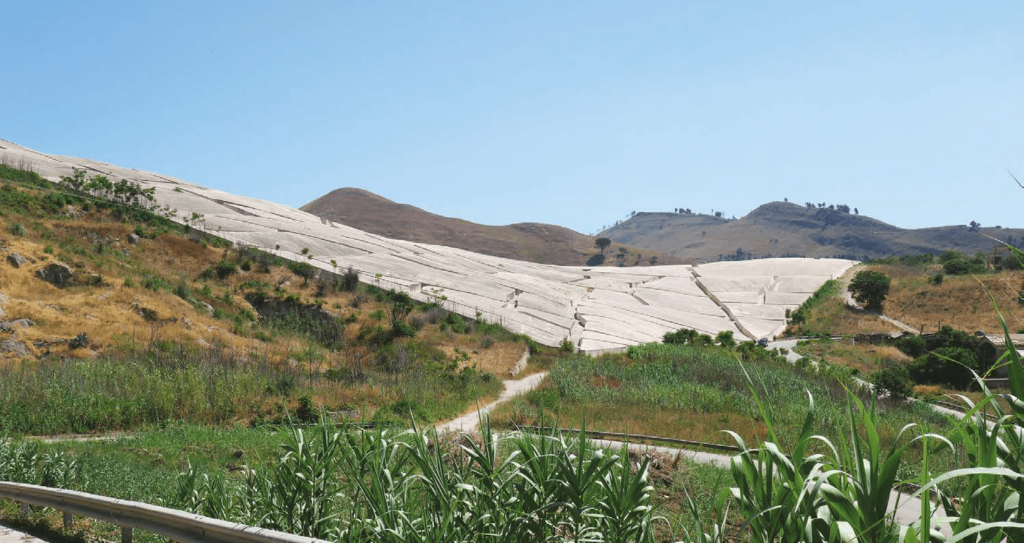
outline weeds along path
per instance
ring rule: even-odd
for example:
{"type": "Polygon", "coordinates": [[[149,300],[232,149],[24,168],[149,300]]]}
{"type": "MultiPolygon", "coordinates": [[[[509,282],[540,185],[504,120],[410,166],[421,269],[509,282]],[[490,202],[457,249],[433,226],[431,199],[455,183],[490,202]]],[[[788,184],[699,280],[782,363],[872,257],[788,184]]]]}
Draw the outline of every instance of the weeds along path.
{"type": "Polygon", "coordinates": [[[549,373],[545,371],[517,380],[505,380],[503,390],[496,401],[450,421],[436,425],[437,432],[448,431],[474,431],[479,427],[480,417],[484,414],[489,412],[499,405],[519,395],[524,394],[537,387],[549,373]]]}

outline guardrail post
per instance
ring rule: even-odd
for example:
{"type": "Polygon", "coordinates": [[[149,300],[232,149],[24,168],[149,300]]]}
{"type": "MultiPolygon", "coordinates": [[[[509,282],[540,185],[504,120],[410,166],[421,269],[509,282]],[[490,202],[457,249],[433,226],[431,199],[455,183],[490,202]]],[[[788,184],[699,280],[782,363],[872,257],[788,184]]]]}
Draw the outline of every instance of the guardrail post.
{"type": "Polygon", "coordinates": [[[133,539],[133,531],[132,527],[126,526],[122,526],[122,535],[121,539],[122,543],[132,543],[133,539]]]}
{"type": "Polygon", "coordinates": [[[73,517],[72,513],[64,512],[63,515],[63,525],[65,529],[71,529],[73,522],[73,517]]]}
{"type": "Polygon", "coordinates": [[[29,504],[26,502],[22,502],[21,505],[21,511],[22,515],[26,515],[27,516],[29,514],[30,508],[29,504]]]}

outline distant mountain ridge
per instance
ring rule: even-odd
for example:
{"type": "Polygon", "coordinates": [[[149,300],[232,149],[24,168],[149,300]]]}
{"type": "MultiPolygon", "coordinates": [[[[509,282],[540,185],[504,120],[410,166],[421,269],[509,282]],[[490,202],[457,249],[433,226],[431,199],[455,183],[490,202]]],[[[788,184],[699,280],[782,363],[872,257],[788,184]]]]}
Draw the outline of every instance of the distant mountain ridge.
{"type": "Polygon", "coordinates": [[[863,260],[893,255],[936,253],[946,250],[956,250],[970,254],[990,251],[999,243],[991,238],[1014,244],[1024,243],[1024,229],[960,226],[948,226],[914,229],[904,229],[867,216],[824,207],[808,207],[786,202],[771,202],[760,206],[742,218],[733,220],[705,215],[664,212],[641,212],[599,234],[616,242],[659,251],[686,259],[709,261],[788,256],[835,257],[863,260]]]}
{"type": "MultiPolygon", "coordinates": [[[[594,246],[595,238],[560,226],[538,223],[519,223],[503,226],[482,225],[461,219],[441,216],[407,204],[398,203],[368,191],[356,188],[339,188],[300,207],[305,211],[331,221],[390,238],[453,247],[489,255],[549,264],[574,266],[599,264],[593,257],[600,251],[594,246]]],[[[649,250],[625,247],[632,256],[639,254],[642,258],[623,259],[625,265],[649,265],[651,256],[656,256],[658,264],[681,264],[683,260],[649,250]]],[[[611,254],[620,250],[621,245],[613,245],[604,251],[610,256],[603,261],[605,265],[618,264],[611,254]]]]}

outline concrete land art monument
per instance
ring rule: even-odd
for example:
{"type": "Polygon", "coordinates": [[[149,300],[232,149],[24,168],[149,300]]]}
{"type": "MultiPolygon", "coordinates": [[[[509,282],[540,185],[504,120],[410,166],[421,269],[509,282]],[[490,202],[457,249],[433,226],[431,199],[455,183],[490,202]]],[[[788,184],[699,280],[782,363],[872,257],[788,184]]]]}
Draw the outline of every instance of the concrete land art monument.
{"type": "Polygon", "coordinates": [[[579,351],[594,354],[645,342],[660,341],[664,333],[686,328],[713,335],[728,330],[738,339],[772,338],[784,329],[786,310],[796,308],[827,280],[840,276],[856,262],[838,259],[780,258],[694,265],[674,265],[628,268],[555,266],[499,258],[447,247],[390,239],[331,222],[287,206],[207,188],[162,175],[79,158],[48,155],[0,139],[0,162],[32,170],[54,183],[78,169],[116,181],[124,179],[155,190],[156,203],[178,210],[174,220],[184,223],[194,213],[202,215],[202,220],[191,225],[244,247],[255,247],[283,258],[312,264],[323,273],[340,273],[352,266],[362,282],[407,292],[416,300],[441,303],[445,308],[468,317],[479,316],[553,347],[568,339],[579,351]]]}

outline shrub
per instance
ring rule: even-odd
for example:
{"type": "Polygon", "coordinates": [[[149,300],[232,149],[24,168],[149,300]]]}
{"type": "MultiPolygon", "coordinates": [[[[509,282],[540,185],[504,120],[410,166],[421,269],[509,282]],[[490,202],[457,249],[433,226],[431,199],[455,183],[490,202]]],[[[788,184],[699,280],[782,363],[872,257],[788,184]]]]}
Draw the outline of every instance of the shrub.
{"type": "Polygon", "coordinates": [[[715,337],[715,342],[721,346],[727,348],[731,348],[736,346],[736,341],[733,336],[733,331],[720,331],[715,337]]]}
{"type": "Polygon", "coordinates": [[[414,314],[409,317],[408,321],[416,330],[420,330],[426,325],[427,321],[426,315],[422,314],[414,314]]]}
{"type": "Polygon", "coordinates": [[[947,346],[938,348],[914,360],[910,367],[910,376],[915,382],[925,384],[944,384],[955,388],[964,389],[973,379],[973,375],[970,370],[978,371],[978,362],[974,352],[962,347],[947,346]]]}
{"type": "Polygon", "coordinates": [[[27,234],[24,225],[20,222],[16,222],[11,225],[9,230],[11,234],[16,236],[23,237],[27,234]]]}
{"type": "Polygon", "coordinates": [[[214,268],[214,273],[219,279],[223,280],[236,273],[238,270],[235,264],[226,260],[221,260],[214,268]]]}
{"type": "Polygon", "coordinates": [[[923,337],[916,335],[907,335],[896,340],[895,347],[905,354],[913,358],[916,358],[924,354],[926,350],[926,345],[923,337]]]}
{"type": "Polygon", "coordinates": [[[469,326],[460,314],[448,312],[441,324],[441,330],[447,330],[449,329],[456,333],[467,333],[469,330],[469,326]]]}
{"type": "Polygon", "coordinates": [[[88,335],[83,332],[75,336],[69,343],[69,348],[73,350],[88,347],[90,341],[88,335]]]}
{"type": "Polygon", "coordinates": [[[343,275],[341,285],[343,291],[349,292],[353,292],[357,289],[359,282],[359,274],[350,266],[343,275]]]}
{"type": "Polygon", "coordinates": [[[392,324],[392,333],[395,338],[403,337],[415,337],[417,334],[417,330],[415,327],[404,321],[399,321],[392,324]]]}
{"type": "Polygon", "coordinates": [[[940,285],[943,283],[944,277],[943,273],[939,272],[941,273],[937,273],[929,278],[929,283],[935,285],[940,285]]]}
{"type": "Polygon", "coordinates": [[[893,399],[902,400],[914,396],[914,384],[910,376],[910,372],[905,366],[893,363],[886,365],[883,369],[873,372],[871,376],[871,381],[877,391],[888,393],[893,399]]]}
{"type": "Polygon", "coordinates": [[[175,287],[174,290],[174,294],[180,298],[187,301],[191,301],[193,297],[191,289],[185,280],[181,279],[175,287]]]}
{"type": "Polygon", "coordinates": [[[296,412],[296,416],[299,421],[305,423],[315,423],[318,418],[317,410],[314,406],[312,400],[309,396],[304,395],[299,398],[299,406],[296,412]]]}
{"type": "Polygon", "coordinates": [[[669,332],[663,335],[663,343],[668,344],[674,344],[685,345],[693,342],[699,335],[697,331],[690,329],[681,329],[675,332],[669,332]]]}
{"type": "Polygon", "coordinates": [[[890,286],[890,278],[881,272],[867,270],[858,272],[854,277],[849,288],[855,299],[860,303],[864,304],[866,308],[870,310],[881,311],[883,303],[889,292],[890,286]]]}
{"type": "Polygon", "coordinates": [[[305,284],[316,275],[316,268],[312,265],[308,263],[290,261],[288,264],[288,268],[295,274],[303,279],[305,284]]]}
{"type": "Polygon", "coordinates": [[[561,341],[560,345],[560,349],[564,352],[570,353],[575,351],[575,345],[570,339],[566,338],[561,341]]]}

